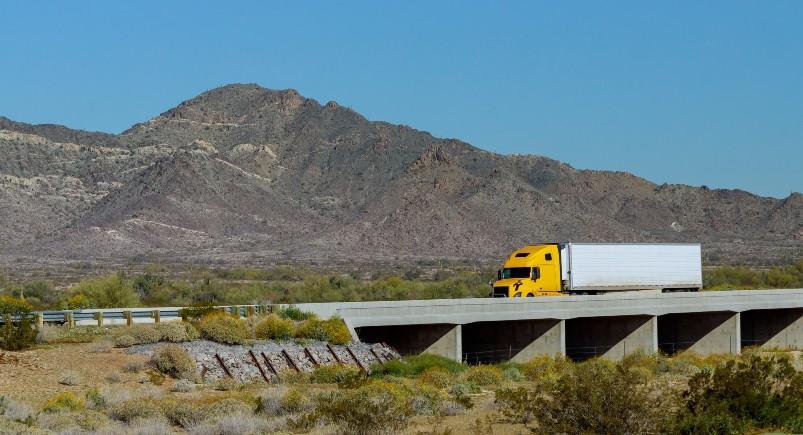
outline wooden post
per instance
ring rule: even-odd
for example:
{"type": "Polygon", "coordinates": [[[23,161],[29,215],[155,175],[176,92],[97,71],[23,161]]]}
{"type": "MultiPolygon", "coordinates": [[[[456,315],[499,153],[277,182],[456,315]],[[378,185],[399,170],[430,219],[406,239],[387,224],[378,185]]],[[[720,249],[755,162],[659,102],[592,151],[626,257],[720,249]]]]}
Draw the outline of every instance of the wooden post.
{"type": "Polygon", "coordinates": [[[65,323],[67,324],[68,328],[73,328],[75,325],[74,320],[74,316],[72,312],[66,312],[65,315],[65,323]]]}
{"type": "Polygon", "coordinates": [[[246,317],[252,317],[255,315],[255,311],[254,306],[249,306],[247,307],[246,308],[246,317]]]}
{"type": "Polygon", "coordinates": [[[160,310],[156,309],[158,310],[153,310],[152,314],[153,320],[154,318],[154,323],[160,323],[160,310]]]}
{"type": "Polygon", "coordinates": [[[11,314],[7,313],[5,313],[3,317],[4,317],[4,323],[6,327],[9,327],[14,324],[12,322],[12,318],[11,314]]]}
{"type": "Polygon", "coordinates": [[[126,320],[126,324],[130,327],[133,323],[132,312],[130,311],[125,311],[124,310],[123,315],[126,320]]]}
{"type": "Polygon", "coordinates": [[[43,328],[44,322],[44,315],[41,313],[36,313],[36,324],[39,329],[43,328]]]}
{"type": "Polygon", "coordinates": [[[239,319],[240,317],[240,307],[238,306],[231,306],[230,308],[232,313],[234,317],[239,319]]]}
{"type": "Polygon", "coordinates": [[[97,325],[100,327],[102,327],[104,322],[104,317],[103,312],[96,312],[94,316],[97,321],[97,325]]]}

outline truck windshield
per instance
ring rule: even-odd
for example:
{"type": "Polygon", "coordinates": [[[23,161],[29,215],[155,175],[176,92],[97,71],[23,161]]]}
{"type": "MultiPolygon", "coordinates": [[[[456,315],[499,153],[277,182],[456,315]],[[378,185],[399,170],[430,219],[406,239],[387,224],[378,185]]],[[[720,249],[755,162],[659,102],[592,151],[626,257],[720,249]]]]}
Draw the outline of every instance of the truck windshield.
{"type": "Polygon", "coordinates": [[[502,270],[502,279],[515,278],[530,278],[530,267],[517,267],[515,268],[506,268],[502,270]]]}

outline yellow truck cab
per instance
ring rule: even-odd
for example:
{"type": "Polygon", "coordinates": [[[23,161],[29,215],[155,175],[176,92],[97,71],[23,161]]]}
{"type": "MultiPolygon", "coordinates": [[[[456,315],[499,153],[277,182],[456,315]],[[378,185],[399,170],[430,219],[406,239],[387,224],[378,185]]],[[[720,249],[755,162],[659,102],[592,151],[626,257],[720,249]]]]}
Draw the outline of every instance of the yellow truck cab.
{"type": "Polygon", "coordinates": [[[529,245],[515,251],[505,261],[502,269],[497,272],[497,279],[493,284],[493,297],[532,297],[537,296],[560,295],[562,287],[561,282],[561,268],[559,248],[559,244],[545,244],[543,245],[529,245]]]}

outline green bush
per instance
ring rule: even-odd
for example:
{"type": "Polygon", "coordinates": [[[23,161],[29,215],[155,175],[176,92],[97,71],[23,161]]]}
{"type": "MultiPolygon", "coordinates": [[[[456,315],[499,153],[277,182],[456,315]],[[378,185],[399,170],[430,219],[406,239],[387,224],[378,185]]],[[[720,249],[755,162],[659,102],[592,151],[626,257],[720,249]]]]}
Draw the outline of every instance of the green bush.
{"type": "Polygon", "coordinates": [[[535,388],[500,389],[496,393],[496,401],[502,411],[509,419],[519,422],[535,420],[539,431],[545,433],[661,433],[667,431],[668,423],[667,416],[671,415],[673,396],[669,390],[658,395],[652,394],[643,376],[621,365],[602,360],[590,360],[573,366],[561,372],[556,378],[540,377],[535,388]]]}
{"type": "Polygon", "coordinates": [[[127,334],[122,334],[124,335],[116,336],[114,342],[116,347],[126,348],[137,344],[137,340],[132,336],[127,334]]]}
{"type": "Polygon", "coordinates": [[[469,368],[464,372],[463,377],[466,381],[481,386],[498,385],[502,383],[503,376],[502,372],[498,367],[486,365],[479,365],[477,366],[473,366],[469,368]]]}
{"type": "Polygon", "coordinates": [[[376,376],[390,375],[401,377],[414,377],[428,369],[437,368],[442,370],[448,373],[455,374],[463,372],[467,367],[459,362],[440,356],[429,354],[422,354],[414,356],[407,356],[399,360],[388,361],[385,365],[372,367],[372,373],[376,376]]]}
{"type": "Polygon", "coordinates": [[[275,314],[271,314],[258,323],[255,328],[255,335],[257,339],[276,340],[284,340],[292,337],[294,326],[292,320],[284,319],[275,314]]]}
{"type": "Polygon", "coordinates": [[[453,384],[454,380],[454,376],[447,371],[439,367],[433,367],[425,370],[419,374],[417,378],[419,382],[439,388],[446,388],[453,384]]]}
{"type": "Polygon", "coordinates": [[[308,312],[303,311],[298,308],[294,306],[287,306],[289,307],[278,309],[278,315],[282,318],[297,321],[311,320],[317,318],[314,313],[308,312]]]}
{"type": "Polygon", "coordinates": [[[32,321],[31,314],[32,307],[28,303],[21,299],[8,296],[0,296],[0,319],[4,322],[0,331],[0,349],[10,350],[15,351],[27,348],[35,344],[38,332],[32,321]],[[18,318],[16,325],[11,321],[14,317],[18,318]]]}
{"type": "Polygon", "coordinates": [[[84,400],[80,398],[70,391],[60,393],[50,398],[44,405],[42,409],[45,412],[51,412],[74,411],[79,410],[84,408],[85,404],[84,400]]]}
{"type": "Polygon", "coordinates": [[[681,433],[742,433],[748,430],[781,428],[792,433],[803,433],[803,372],[796,371],[787,358],[765,358],[755,355],[745,357],[743,361],[730,361],[712,370],[703,370],[692,377],[689,381],[689,389],[684,395],[684,405],[678,414],[677,431],[681,433]]]}
{"type": "Polygon", "coordinates": [[[365,435],[380,433],[398,432],[406,428],[409,423],[409,419],[415,414],[407,392],[403,391],[398,385],[375,381],[354,390],[339,390],[334,392],[321,394],[316,401],[316,415],[337,425],[342,433],[365,435]]]}
{"type": "Polygon", "coordinates": [[[103,308],[112,308],[135,307],[140,305],[140,299],[130,283],[121,272],[110,276],[85,280],[73,287],[70,291],[73,296],[78,295],[83,295],[83,300],[82,307],[103,308]]]}
{"type": "Polygon", "coordinates": [[[156,329],[160,335],[160,341],[171,342],[175,343],[180,342],[184,342],[196,340],[200,335],[197,329],[187,322],[168,322],[156,324],[156,329]]]}
{"type": "Polygon", "coordinates": [[[195,362],[185,349],[177,345],[170,344],[160,346],[155,350],[151,359],[153,366],[162,373],[173,377],[179,379],[195,380],[197,378],[195,362]]]}
{"type": "Polygon", "coordinates": [[[322,326],[327,338],[326,341],[338,345],[343,345],[352,341],[352,337],[350,332],[342,318],[334,317],[325,321],[324,321],[322,326]]]}
{"type": "Polygon", "coordinates": [[[145,398],[140,398],[127,401],[121,402],[111,406],[108,411],[108,415],[113,419],[129,423],[139,419],[158,417],[162,415],[162,408],[159,403],[151,399],[145,398]]]}
{"type": "Polygon", "coordinates": [[[221,343],[230,344],[243,344],[247,337],[247,330],[243,321],[238,318],[224,314],[213,313],[206,316],[201,319],[198,324],[198,328],[202,337],[209,340],[221,343]]]}
{"type": "Polygon", "coordinates": [[[352,367],[344,366],[337,364],[339,365],[327,365],[321,366],[315,369],[310,376],[310,380],[312,383],[325,384],[335,384],[349,383],[353,382],[357,379],[365,377],[359,369],[352,367]]]}
{"type": "Polygon", "coordinates": [[[296,338],[317,340],[322,341],[328,341],[329,337],[324,326],[324,322],[318,319],[309,319],[303,321],[297,326],[294,334],[296,338]]]}
{"type": "Polygon", "coordinates": [[[162,336],[159,330],[154,325],[146,324],[142,324],[138,325],[132,325],[118,331],[119,333],[128,335],[134,338],[136,344],[150,344],[159,342],[161,340],[162,336]]]}

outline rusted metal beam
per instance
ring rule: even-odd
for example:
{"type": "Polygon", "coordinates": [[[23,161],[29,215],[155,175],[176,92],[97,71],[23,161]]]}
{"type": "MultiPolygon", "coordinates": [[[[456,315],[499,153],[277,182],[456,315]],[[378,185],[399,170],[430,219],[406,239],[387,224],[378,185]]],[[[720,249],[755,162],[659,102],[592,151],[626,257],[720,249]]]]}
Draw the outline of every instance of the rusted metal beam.
{"type": "Polygon", "coordinates": [[[300,368],[295,363],[285,349],[282,349],[281,353],[285,358],[290,366],[296,370],[297,372],[301,372],[300,368]]]}
{"type": "Polygon", "coordinates": [[[327,347],[330,353],[331,353],[335,360],[337,362],[341,365],[344,365],[344,363],[337,354],[334,350],[331,345],[327,343],[327,347]]]}
{"type": "Polygon", "coordinates": [[[265,373],[253,351],[249,349],[249,353],[254,363],[257,367],[262,377],[265,381],[266,383],[270,383],[269,379],[265,373]]]}
{"type": "Polygon", "coordinates": [[[307,347],[304,347],[303,349],[308,359],[312,362],[315,367],[319,367],[320,365],[311,352],[307,347]]]}
{"type": "Polygon", "coordinates": [[[382,359],[373,348],[374,347],[369,347],[369,349],[372,354],[376,359],[379,363],[380,365],[384,365],[384,361],[382,359]]]}
{"type": "Polygon", "coordinates": [[[228,377],[233,378],[232,374],[231,373],[220,356],[216,352],[215,356],[220,365],[228,377]]]}
{"type": "Polygon", "coordinates": [[[265,362],[269,369],[273,374],[274,376],[278,377],[278,372],[268,357],[264,352],[260,352],[265,362]]]}
{"type": "Polygon", "coordinates": [[[369,371],[361,362],[356,356],[349,346],[346,345],[345,347],[351,357],[366,375],[367,373],[368,375],[369,371]]]}

